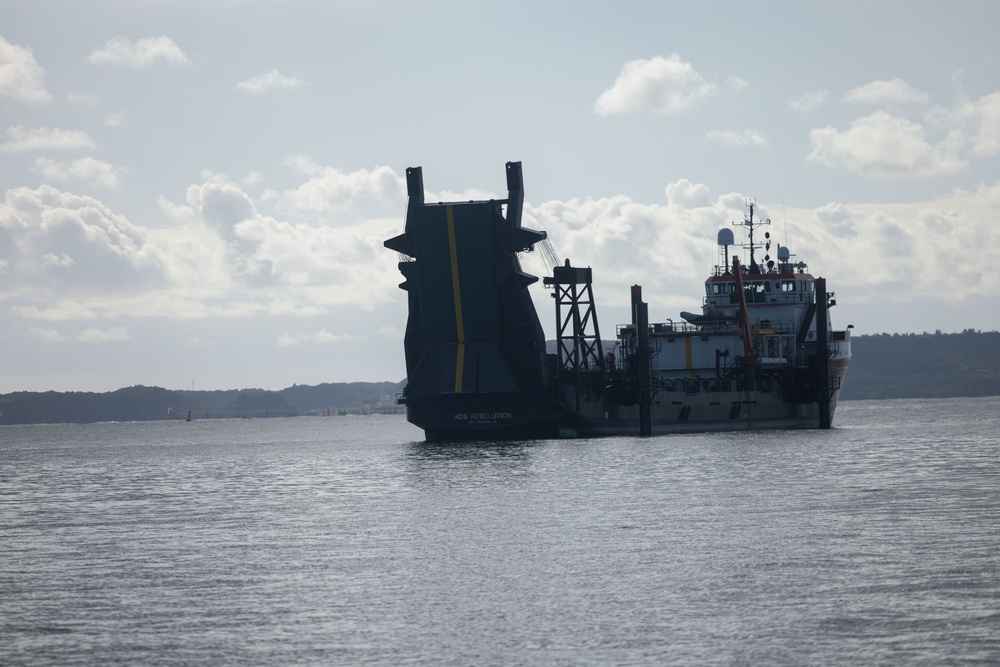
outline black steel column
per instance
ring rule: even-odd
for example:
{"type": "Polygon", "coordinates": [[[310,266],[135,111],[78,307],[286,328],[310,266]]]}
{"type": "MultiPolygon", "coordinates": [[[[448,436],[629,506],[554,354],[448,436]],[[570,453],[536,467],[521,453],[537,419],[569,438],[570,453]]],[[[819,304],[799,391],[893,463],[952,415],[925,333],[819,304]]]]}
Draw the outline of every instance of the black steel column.
{"type": "Polygon", "coordinates": [[[828,334],[828,302],[825,278],[817,278],[815,283],[816,315],[816,327],[817,396],[819,412],[819,429],[827,429],[831,428],[831,419],[830,406],[831,400],[829,364],[830,360],[828,334]]]}
{"type": "Polygon", "coordinates": [[[636,322],[638,338],[639,376],[639,409],[640,435],[645,436],[651,435],[651,352],[649,336],[648,305],[640,300],[636,305],[636,322]]]}

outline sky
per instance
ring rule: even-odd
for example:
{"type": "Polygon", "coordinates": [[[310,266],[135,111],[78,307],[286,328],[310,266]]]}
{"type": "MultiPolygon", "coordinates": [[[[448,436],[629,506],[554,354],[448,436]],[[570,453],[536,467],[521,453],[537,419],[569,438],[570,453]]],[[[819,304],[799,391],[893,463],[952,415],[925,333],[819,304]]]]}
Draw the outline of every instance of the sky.
{"type": "MultiPolygon", "coordinates": [[[[751,198],[775,238],[835,291],[834,328],[853,326],[854,335],[1000,329],[1000,62],[1000,2],[980,1],[700,2],[297,0],[4,0],[0,10],[0,391],[109,391],[137,384],[184,389],[280,388],[334,382],[403,380],[406,303],[395,254],[381,244],[403,230],[406,167],[422,166],[428,202],[506,197],[505,162],[522,161],[525,187],[524,226],[546,231],[558,258],[594,268],[594,292],[602,338],[629,319],[629,285],[640,284],[654,322],[700,308],[704,280],[719,259],[716,232],[742,219],[751,198]]],[[[539,282],[531,290],[548,337],[555,337],[553,301],[539,282]]],[[[543,276],[542,252],[523,256],[525,270],[543,276]]]]}

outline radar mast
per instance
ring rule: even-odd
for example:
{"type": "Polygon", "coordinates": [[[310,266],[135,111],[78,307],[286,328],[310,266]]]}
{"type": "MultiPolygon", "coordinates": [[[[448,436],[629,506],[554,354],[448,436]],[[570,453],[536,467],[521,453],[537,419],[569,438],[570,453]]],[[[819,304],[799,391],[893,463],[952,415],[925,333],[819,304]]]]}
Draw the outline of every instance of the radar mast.
{"type": "MultiPolygon", "coordinates": [[[[754,239],[754,231],[761,226],[768,226],[772,223],[769,218],[764,220],[754,219],[754,209],[756,205],[756,199],[746,199],[746,205],[749,209],[749,213],[745,215],[743,222],[733,222],[731,225],[745,227],[748,232],[748,243],[740,245],[745,249],[749,249],[749,265],[748,270],[750,274],[758,274],[762,272],[760,266],[757,262],[755,256],[755,250],[762,244],[757,244],[754,239]]],[[[763,244],[765,253],[769,252],[771,243],[769,232],[765,232],[765,243],[763,244]]],[[[769,255],[765,254],[764,260],[768,269],[772,268],[774,264],[769,255]]]]}

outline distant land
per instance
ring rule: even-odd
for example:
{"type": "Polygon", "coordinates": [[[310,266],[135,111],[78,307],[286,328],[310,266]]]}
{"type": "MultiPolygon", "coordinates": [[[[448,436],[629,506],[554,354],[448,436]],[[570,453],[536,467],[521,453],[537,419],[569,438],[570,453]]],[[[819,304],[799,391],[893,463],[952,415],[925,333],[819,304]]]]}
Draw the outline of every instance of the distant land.
{"type": "Polygon", "coordinates": [[[112,421],[140,421],[174,419],[261,418],[298,416],[402,412],[402,406],[396,405],[396,395],[401,392],[405,382],[355,382],[351,383],[327,383],[314,386],[297,385],[278,391],[256,389],[201,391],[182,391],[138,385],[104,393],[78,392],[17,392],[0,395],[0,424],[85,423],[112,421]]]}
{"type": "Polygon", "coordinates": [[[881,334],[852,337],[852,359],[841,395],[842,400],[872,399],[972,397],[1000,395],[1000,332],[981,332],[967,329],[961,333],[951,334],[881,334]]]}
{"type": "MultiPolygon", "coordinates": [[[[182,391],[143,386],[135,386],[104,393],[74,392],[17,392],[0,395],[0,424],[86,423],[106,421],[137,421],[178,419],[239,418],[259,418],[403,412],[394,400],[406,382],[377,382],[327,383],[314,386],[297,385],[278,391],[258,389],[202,391],[182,391]]],[[[1000,395],[1000,332],[979,332],[969,329],[957,334],[878,334],[853,337],[853,356],[840,400],[969,397],[1000,395]]]]}

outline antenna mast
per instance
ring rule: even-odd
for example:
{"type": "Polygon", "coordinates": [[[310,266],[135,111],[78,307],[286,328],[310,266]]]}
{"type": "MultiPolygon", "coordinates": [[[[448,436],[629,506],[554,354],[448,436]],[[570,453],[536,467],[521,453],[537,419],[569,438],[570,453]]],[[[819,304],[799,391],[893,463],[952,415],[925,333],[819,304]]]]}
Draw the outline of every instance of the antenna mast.
{"type": "MultiPolygon", "coordinates": [[[[759,244],[755,243],[754,236],[754,230],[761,226],[769,226],[771,222],[770,218],[763,220],[754,220],[754,209],[756,205],[756,199],[746,199],[746,205],[749,209],[749,214],[745,215],[743,222],[733,222],[733,226],[741,226],[747,228],[749,238],[747,243],[740,246],[750,250],[750,258],[748,270],[750,274],[757,274],[761,273],[760,265],[756,262],[755,251],[759,244]]],[[[770,248],[770,233],[765,231],[765,238],[764,249],[766,253],[770,248]]],[[[770,256],[766,254],[764,258],[768,268],[773,266],[770,256]]]]}

